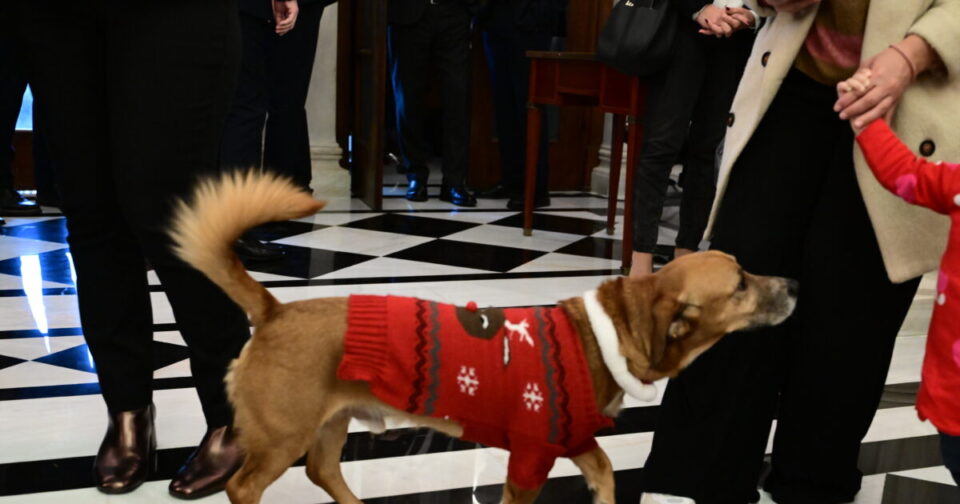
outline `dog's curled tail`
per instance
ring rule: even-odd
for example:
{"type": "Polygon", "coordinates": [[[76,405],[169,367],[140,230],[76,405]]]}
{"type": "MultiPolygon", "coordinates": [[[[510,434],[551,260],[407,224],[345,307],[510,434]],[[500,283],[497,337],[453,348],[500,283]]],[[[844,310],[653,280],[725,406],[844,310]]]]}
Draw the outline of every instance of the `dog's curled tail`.
{"type": "Polygon", "coordinates": [[[249,275],[234,251],[233,244],[247,230],[262,223],[308,216],[321,209],[325,203],[317,200],[285,178],[272,174],[250,171],[229,173],[202,181],[197,186],[190,202],[181,201],[176,205],[170,233],[174,243],[174,249],[180,258],[203,273],[226,292],[229,297],[244,309],[255,326],[263,322],[278,303],[269,291],[249,275]]]}

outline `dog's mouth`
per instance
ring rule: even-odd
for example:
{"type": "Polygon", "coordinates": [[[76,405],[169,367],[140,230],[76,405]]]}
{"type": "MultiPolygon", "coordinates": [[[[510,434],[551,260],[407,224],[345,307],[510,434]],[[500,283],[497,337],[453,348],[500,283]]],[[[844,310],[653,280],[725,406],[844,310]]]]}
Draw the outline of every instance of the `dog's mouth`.
{"type": "Polygon", "coordinates": [[[765,286],[761,289],[765,292],[761,297],[755,315],[749,324],[743,330],[747,331],[767,327],[779,325],[788,319],[795,309],[797,304],[799,285],[795,280],[777,277],[767,277],[763,279],[765,286]]]}

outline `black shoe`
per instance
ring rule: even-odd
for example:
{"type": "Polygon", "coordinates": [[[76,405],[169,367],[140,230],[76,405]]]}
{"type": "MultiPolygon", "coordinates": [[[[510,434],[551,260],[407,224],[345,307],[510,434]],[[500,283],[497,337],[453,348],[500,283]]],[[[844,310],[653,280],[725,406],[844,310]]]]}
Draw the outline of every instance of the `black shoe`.
{"type": "Polygon", "coordinates": [[[409,180],[405,198],[410,201],[420,202],[427,201],[428,198],[427,185],[426,179],[418,178],[414,178],[409,180]]]}
{"type": "Polygon", "coordinates": [[[53,191],[45,192],[38,191],[36,199],[38,205],[40,206],[53,207],[58,209],[61,208],[62,204],[60,197],[53,191]]]}
{"type": "Polygon", "coordinates": [[[224,490],[228,481],[243,463],[243,454],[237,443],[235,434],[230,427],[220,427],[207,432],[200,445],[179,470],[168,487],[170,495],[176,498],[187,500],[199,499],[224,490]]]}
{"type": "Polygon", "coordinates": [[[141,409],[116,413],[110,413],[107,431],[94,462],[94,474],[97,489],[103,493],[112,494],[128,493],[141,485],[156,468],[156,438],[154,430],[155,409],[152,404],[141,409]]]}
{"type": "Polygon", "coordinates": [[[270,243],[266,243],[248,236],[244,236],[237,240],[235,244],[235,249],[237,253],[241,258],[254,261],[272,261],[281,259],[284,255],[284,250],[280,246],[270,243]]]}
{"type": "Polygon", "coordinates": [[[0,218],[0,226],[4,226],[6,223],[6,222],[1,216],[0,218]]]}
{"type": "Polygon", "coordinates": [[[502,184],[498,184],[488,189],[476,192],[476,197],[483,199],[507,199],[512,197],[515,192],[511,192],[502,184]]]}
{"type": "MultiPolygon", "coordinates": [[[[511,210],[518,211],[524,211],[524,199],[522,196],[512,198],[508,201],[506,207],[511,210]]],[[[534,204],[534,208],[548,207],[551,204],[549,195],[541,195],[535,197],[534,204]]]]}
{"type": "Polygon", "coordinates": [[[18,192],[12,189],[0,189],[0,215],[9,216],[38,216],[42,214],[42,209],[34,202],[22,197],[18,192]]]}
{"type": "Polygon", "coordinates": [[[477,204],[477,198],[467,190],[464,185],[454,186],[442,185],[439,200],[450,202],[455,205],[465,207],[475,207],[477,204]]]}

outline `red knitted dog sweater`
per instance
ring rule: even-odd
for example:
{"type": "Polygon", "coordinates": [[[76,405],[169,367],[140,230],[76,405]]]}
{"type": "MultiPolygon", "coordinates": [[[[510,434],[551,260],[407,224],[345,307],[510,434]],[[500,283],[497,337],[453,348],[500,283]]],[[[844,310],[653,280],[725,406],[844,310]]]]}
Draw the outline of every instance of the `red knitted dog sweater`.
{"type": "Polygon", "coordinates": [[[542,486],[557,457],[574,457],[597,447],[594,435],[601,428],[612,426],[612,421],[598,411],[591,378],[579,337],[562,308],[518,308],[477,310],[473,302],[464,308],[406,297],[354,295],[350,297],[344,357],[338,369],[339,379],[368,381],[374,395],[393,408],[415,414],[455,420],[464,427],[464,439],[511,451],[507,473],[512,481],[524,489],[542,486]]]}

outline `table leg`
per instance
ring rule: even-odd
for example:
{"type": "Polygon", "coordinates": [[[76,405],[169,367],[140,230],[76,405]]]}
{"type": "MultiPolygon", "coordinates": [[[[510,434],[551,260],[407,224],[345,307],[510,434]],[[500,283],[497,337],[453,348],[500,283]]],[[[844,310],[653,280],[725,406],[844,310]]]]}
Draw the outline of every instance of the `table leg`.
{"type": "Polygon", "coordinates": [[[625,128],[625,117],[621,114],[612,114],[612,134],[610,164],[609,178],[608,201],[607,224],[606,233],[610,235],[614,234],[615,228],[615,221],[617,206],[617,200],[620,178],[625,128]]]}
{"type": "Polygon", "coordinates": [[[537,166],[539,153],[539,140],[541,128],[541,109],[531,102],[527,107],[527,131],[526,154],[526,167],[524,197],[524,217],[523,232],[524,236],[532,236],[533,216],[535,195],[537,166]]]}
{"type": "Polygon", "coordinates": [[[637,159],[642,143],[642,127],[637,117],[631,115],[628,119],[627,162],[625,180],[625,197],[622,240],[622,263],[621,270],[624,275],[629,274],[632,261],[633,207],[634,179],[637,159]]]}

